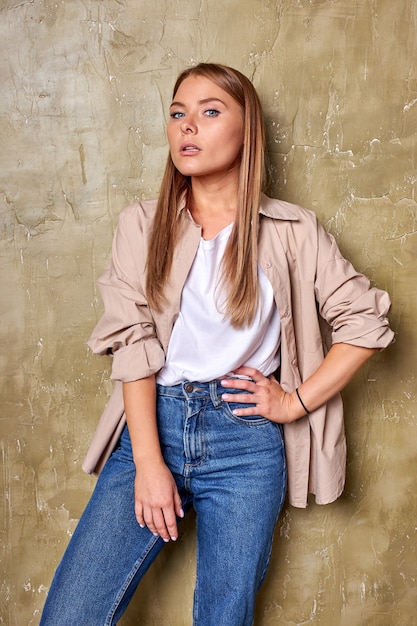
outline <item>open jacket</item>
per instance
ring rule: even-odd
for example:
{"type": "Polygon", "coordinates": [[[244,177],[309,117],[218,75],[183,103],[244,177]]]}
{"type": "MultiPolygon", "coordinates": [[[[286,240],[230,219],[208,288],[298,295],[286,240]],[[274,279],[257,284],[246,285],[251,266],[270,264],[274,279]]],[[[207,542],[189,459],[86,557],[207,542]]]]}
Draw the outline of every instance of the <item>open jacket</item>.
{"type": "MultiPolygon", "coordinates": [[[[382,349],[391,343],[393,336],[386,319],[391,303],[386,292],[371,287],[368,279],[357,272],[349,262],[343,258],[332,236],[326,232],[312,212],[292,204],[261,196],[258,261],[273,287],[276,303],[281,319],[281,368],[280,381],[284,391],[291,392],[318,368],[332,343],[346,343],[362,347],[382,349]]],[[[143,378],[158,372],[164,364],[172,328],[179,313],[182,289],[199,245],[201,230],[184,206],[179,206],[180,235],[174,256],[170,280],[166,290],[166,305],[161,313],[150,310],[145,295],[145,270],[148,241],[156,205],[156,200],[134,203],[122,211],[114,238],[111,262],[98,282],[105,310],[88,343],[94,353],[113,355],[112,378],[115,382],[114,390],[100,420],[83,465],[85,472],[98,474],[114,447],[125,422],[121,383],[143,378]]],[[[306,507],[308,493],[314,493],[318,504],[333,502],[341,493],[345,482],[346,448],[341,397],[337,395],[312,413],[292,423],[283,425],[288,471],[288,489],[290,504],[299,507],[306,507]]]]}

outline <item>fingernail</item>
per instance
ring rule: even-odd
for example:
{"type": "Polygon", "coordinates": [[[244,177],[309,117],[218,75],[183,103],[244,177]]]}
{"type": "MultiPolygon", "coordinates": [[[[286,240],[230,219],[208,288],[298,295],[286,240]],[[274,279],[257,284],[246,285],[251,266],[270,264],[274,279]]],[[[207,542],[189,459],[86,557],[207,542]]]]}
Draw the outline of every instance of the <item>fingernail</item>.
{"type": "Polygon", "coordinates": [[[179,514],[180,517],[183,518],[184,518],[184,514],[185,515],[183,510],[181,507],[179,514]]]}
{"type": "Polygon", "coordinates": [[[222,394],[222,400],[226,401],[230,400],[230,395],[228,394],[222,394]]]}
{"type": "Polygon", "coordinates": [[[168,541],[169,543],[169,539],[167,538],[163,538],[163,541],[167,543],[168,541]]]}
{"type": "Polygon", "coordinates": [[[142,529],[145,528],[145,525],[141,523],[139,523],[139,525],[142,529]]]}
{"type": "Polygon", "coordinates": [[[155,532],[153,534],[154,537],[159,537],[159,534],[155,532]]]}
{"type": "Polygon", "coordinates": [[[175,542],[177,539],[177,537],[175,536],[171,536],[171,540],[175,542]]]}

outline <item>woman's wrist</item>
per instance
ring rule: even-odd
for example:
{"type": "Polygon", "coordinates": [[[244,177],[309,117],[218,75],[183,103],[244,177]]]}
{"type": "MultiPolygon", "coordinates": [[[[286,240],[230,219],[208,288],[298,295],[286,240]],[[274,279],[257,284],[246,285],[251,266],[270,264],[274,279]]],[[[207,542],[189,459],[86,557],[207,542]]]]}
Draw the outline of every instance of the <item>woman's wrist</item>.
{"type": "Polygon", "coordinates": [[[133,460],[136,467],[147,465],[151,465],[164,464],[164,461],[161,449],[159,445],[153,446],[143,446],[138,450],[133,450],[133,460]]]}
{"type": "Polygon", "coordinates": [[[291,421],[295,421],[310,414],[311,412],[307,407],[302,400],[302,391],[298,388],[289,394],[291,401],[290,407],[291,421]]]}
{"type": "Polygon", "coordinates": [[[305,414],[309,414],[312,412],[308,410],[308,409],[304,403],[300,394],[299,388],[295,388],[297,389],[295,391],[300,404],[305,412],[305,414]]]}

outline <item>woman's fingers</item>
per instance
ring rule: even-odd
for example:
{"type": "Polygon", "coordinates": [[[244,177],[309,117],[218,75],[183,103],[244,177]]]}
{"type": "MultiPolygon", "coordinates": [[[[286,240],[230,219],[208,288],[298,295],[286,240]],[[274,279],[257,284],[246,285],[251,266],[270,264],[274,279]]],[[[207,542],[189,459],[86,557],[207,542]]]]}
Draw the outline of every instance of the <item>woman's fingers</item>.
{"type": "Polygon", "coordinates": [[[178,539],[177,518],[184,516],[180,497],[174,479],[165,464],[152,466],[145,463],[145,467],[137,468],[135,483],[135,515],[140,527],[147,527],[155,536],[159,536],[165,541],[178,539]]]}
{"type": "MultiPolygon", "coordinates": [[[[257,383],[260,383],[268,380],[259,370],[249,367],[243,366],[236,369],[233,373],[242,376],[247,376],[257,383]]],[[[243,378],[239,380],[244,380],[243,378]]]]}
{"type": "Polygon", "coordinates": [[[169,507],[165,509],[157,508],[146,508],[144,514],[144,524],[155,536],[159,536],[167,543],[169,540],[176,541],[178,537],[178,533],[176,517],[173,508],[169,507]]]}
{"type": "Polygon", "coordinates": [[[143,528],[146,526],[143,514],[143,509],[142,504],[136,501],[135,502],[135,513],[136,519],[141,528],[143,528]]]}
{"type": "Polygon", "coordinates": [[[275,422],[284,423],[289,421],[286,399],[287,395],[282,388],[278,381],[272,376],[268,378],[254,368],[240,367],[234,373],[240,375],[248,376],[252,380],[237,378],[231,378],[223,379],[221,382],[224,387],[236,390],[241,390],[243,393],[226,393],[222,394],[222,399],[227,402],[249,404],[253,406],[240,407],[233,410],[233,413],[238,416],[245,416],[260,415],[275,422]]]}
{"type": "MultiPolygon", "coordinates": [[[[224,387],[248,392],[250,393],[230,394],[223,394],[222,399],[228,402],[235,402],[259,405],[264,405],[269,395],[269,387],[272,382],[257,370],[253,368],[245,367],[241,367],[233,372],[239,375],[249,376],[251,380],[239,378],[228,378],[221,381],[224,387]]],[[[252,415],[257,413],[256,407],[249,407],[245,409],[238,409],[236,415],[252,415]]]]}

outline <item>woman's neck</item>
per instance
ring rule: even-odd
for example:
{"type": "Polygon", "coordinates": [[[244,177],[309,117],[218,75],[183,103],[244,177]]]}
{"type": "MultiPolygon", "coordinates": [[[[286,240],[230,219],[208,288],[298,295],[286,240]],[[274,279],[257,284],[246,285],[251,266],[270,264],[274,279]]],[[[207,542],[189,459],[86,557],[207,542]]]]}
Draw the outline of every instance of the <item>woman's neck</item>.
{"type": "Polygon", "coordinates": [[[192,187],[189,204],[189,210],[195,222],[201,226],[202,230],[202,235],[204,239],[212,239],[224,228],[235,220],[237,208],[237,184],[229,182],[225,184],[218,183],[214,184],[205,184],[200,180],[192,180],[192,187]]]}

